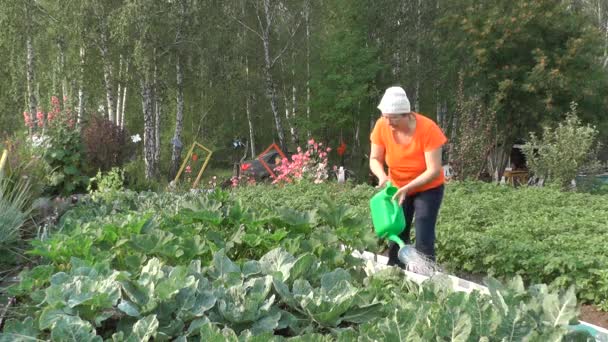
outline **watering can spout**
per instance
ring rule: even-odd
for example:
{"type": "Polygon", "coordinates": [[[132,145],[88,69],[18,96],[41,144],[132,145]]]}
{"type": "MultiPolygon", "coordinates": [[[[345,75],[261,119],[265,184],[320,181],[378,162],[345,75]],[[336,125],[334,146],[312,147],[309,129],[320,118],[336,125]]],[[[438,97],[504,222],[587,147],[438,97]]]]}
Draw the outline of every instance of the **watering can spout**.
{"type": "Polygon", "coordinates": [[[394,242],[401,248],[405,247],[405,244],[403,240],[401,239],[396,235],[389,235],[388,238],[389,240],[394,242]]]}

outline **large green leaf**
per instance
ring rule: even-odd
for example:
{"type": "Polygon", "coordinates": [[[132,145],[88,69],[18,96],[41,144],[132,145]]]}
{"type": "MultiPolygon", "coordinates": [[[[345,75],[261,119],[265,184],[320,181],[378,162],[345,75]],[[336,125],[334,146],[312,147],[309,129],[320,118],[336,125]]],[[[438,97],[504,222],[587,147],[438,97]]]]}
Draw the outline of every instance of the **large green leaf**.
{"type": "Polygon", "coordinates": [[[240,279],[241,271],[238,265],[231,261],[225,254],[223,249],[215,253],[213,257],[213,268],[207,273],[213,278],[219,280],[223,282],[231,282],[236,278],[240,279]]]}
{"type": "Polygon", "coordinates": [[[417,316],[415,311],[409,311],[396,311],[388,317],[375,322],[365,323],[360,330],[360,339],[371,341],[393,341],[397,342],[416,341],[423,341],[416,331],[416,327],[418,320],[422,318],[417,316]]]}
{"type": "Polygon", "coordinates": [[[127,341],[130,342],[137,342],[139,341],[144,342],[149,340],[154,337],[156,333],[159,326],[159,322],[156,315],[150,315],[144,318],[143,318],[138,321],[133,325],[132,332],[127,341]]]}
{"type": "Polygon", "coordinates": [[[281,248],[275,248],[260,258],[259,262],[262,272],[267,275],[271,275],[277,277],[284,281],[288,279],[290,275],[290,271],[295,261],[294,257],[281,248]]]}
{"type": "Polygon", "coordinates": [[[39,334],[39,330],[35,327],[33,317],[28,317],[22,322],[12,319],[10,319],[5,323],[3,331],[0,335],[0,342],[17,342],[34,341],[39,334]]]}
{"type": "Polygon", "coordinates": [[[573,287],[570,287],[563,296],[559,296],[553,293],[545,296],[542,303],[543,309],[543,323],[553,327],[566,326],[574,319],[578,316],[575,291],[573,287]]]}
{"type": "Polygon", "coordinates": [[[90,323],[83,320],[76,316],[65,315],[56,321],[51,331],[51,341],[66,342],[64,341],[77,342],[100,342],[104,340],[101,337],[96,335],[95,329],[90,323]]]}

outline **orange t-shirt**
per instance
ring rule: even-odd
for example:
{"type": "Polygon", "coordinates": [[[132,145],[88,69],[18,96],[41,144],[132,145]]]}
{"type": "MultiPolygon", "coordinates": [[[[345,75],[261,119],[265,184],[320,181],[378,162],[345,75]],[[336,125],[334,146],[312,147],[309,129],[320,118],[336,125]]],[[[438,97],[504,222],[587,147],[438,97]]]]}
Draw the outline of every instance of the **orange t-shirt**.
{"type": "MultiPolygon", "coordinates": [[[[424,153],[428,152],[440,147],[446,143],[447,139],[439,126],[432,120],[422,115],[413,112],[416,119],[416,127],[411,141],[407,144],[403,145],[396,142],[387,120],[381,119],[377,120],[370,137],[372,143],[381,146],[385,148],[385,162],[389,168],[389,177],[395,186],[401,187],[409,183],[425,171],[427,167],[424,153]]],[[[434,179],[430,182],[418,188],[412,190],[409,194],[419,192],[434,188],[444,183],[444,175],[442,171],[439,176],[434,179]]]]}

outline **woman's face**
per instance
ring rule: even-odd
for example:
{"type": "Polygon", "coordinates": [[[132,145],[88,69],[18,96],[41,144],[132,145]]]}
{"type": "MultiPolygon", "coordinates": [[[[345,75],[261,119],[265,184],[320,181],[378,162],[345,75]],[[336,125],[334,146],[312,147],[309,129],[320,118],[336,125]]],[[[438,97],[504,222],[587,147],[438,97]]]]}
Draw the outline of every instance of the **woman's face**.
{"type": "Polygon", "coordinates": [[[387,120],[387,121],[392,130],[407,128],[408,126],[408,119],[410,114],[409,113],[401,114],[387,114],[383,113],[382,115],[383,119],[387,120]]]}

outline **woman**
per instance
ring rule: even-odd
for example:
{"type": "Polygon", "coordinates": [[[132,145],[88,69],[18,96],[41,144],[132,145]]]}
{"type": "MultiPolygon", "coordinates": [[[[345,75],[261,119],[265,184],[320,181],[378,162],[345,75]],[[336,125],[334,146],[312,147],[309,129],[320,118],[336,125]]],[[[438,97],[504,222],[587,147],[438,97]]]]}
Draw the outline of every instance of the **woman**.
{"type": "MultiPolygon", "coordinates": [[[[400,236],[406,243],[410,243],[410,231],[413,218],[415,218],[416,249],[432,260],[435,260],[435,226],[444,191],[444,178],[441,161],[442,147],[448,140],[434,121],[410,110],[410,103],[402,87],[390,87],[386,91],[378,107],[383,115],[377,122],[371,134],[370,170],[378,179],[378,187],[383,187],[389,179],[399,189],[394,198],[403,206],[406,218],[406,227],[400,236]],[[384,167],[385,162],[390,170],[387,176],[384,167]]],[[[389,254],[389,265],[405,266],[398,260],[398,245],[391,243],[389,254]]]]}

